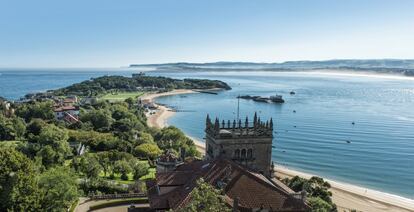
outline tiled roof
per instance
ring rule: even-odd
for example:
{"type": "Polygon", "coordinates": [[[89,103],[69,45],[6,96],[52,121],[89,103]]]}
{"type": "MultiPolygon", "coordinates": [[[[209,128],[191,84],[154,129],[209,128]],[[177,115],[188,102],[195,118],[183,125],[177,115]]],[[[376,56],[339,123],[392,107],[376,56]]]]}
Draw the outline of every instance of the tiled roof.
{"type": "Polygon", "coordinates": [[[156,181],[147,183],[150,206],[154,209],[175,209],[185,206],[190,200],[190,193],[196,185],[196,180],[202,177],[207,182],[216,187],[220,186],[224,190],[227,204],[231,206],[235,198],[239,198],[239,209],[242,211],[246,210],[248,211],[254,208],[261,208],[270,209],[273,211],[308,211],[309,207],[301,200],[295,198],[289,193],[291,190],[287,191],[262,175],[249,171],[237,164],[231,161],[223,159],[218,159],[211,161],[195,161],[178,167],[176,171],[161,173],[157,174],[156,181]],[[157,185],[159,189],[158,194],[157,185]]]}
{"type": "Polygon", "coordinates": [[[79,107],[75,106],[63,106],[55,108],[54,107],[54,112],[61,112],[71,110],[79,110],[79,107]]]}

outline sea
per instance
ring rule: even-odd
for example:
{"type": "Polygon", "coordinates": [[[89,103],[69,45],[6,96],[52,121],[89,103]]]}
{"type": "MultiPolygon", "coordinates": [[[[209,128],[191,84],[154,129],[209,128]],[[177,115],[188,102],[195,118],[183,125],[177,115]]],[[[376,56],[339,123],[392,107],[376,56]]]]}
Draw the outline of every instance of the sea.
{"type": "MultiPolygon", "coordinates": [[[[329,71],[315,72],[217,71],[150,71],[148,75],[173,77],[182,79],[191,78],[222,80],[231,86],[232,90],[219,92],[218,95],[198,93],[159,97],[156,101],[180,111],[168,120],[168,124],[176,126],[192,137],[203,140],[206,114],[213,118],[234,120],[239,116],[243,121],[247,115],[252,120],[255,111],[262,120],[273,119],[275,125],[272,156],[274,162],[295,170],[317,175],[333,180],[356,185],[414,199],[414,78],[399,76],[348,73],[329,71]],[[282,104],[270,104],[241,99],[237,99],[237,95],[249,95],[268,96],[277,94],[282,95],[286,102],[282,104]],[[291,95],[292,90],[295,94],[291,95]]],[[[106,75],[115,75],[130,76],[138,70],[124,69],[92,69],[0,70],[0,96],[16,100],[28,93],[43,91],[62,87],[95,77],[106,75]]]]}

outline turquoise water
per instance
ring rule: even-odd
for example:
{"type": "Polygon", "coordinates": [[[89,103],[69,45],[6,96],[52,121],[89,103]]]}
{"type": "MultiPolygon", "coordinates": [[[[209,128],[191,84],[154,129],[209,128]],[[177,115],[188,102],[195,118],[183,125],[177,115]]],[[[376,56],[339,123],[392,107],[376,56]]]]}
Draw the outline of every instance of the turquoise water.
{"type": "Polygon", "coordinates": [[[237,109],[237,95],[257,95],[268,96],[277,93],[282,94],[287,102],[281,105],[261,103],[240,99],[240,112],[242,117],[248,115],[252,116],[255,111],[264,119],[272,117],[276,124],[274,144],[272,155],[275,162],[295,169],[317,174],[329,178],[407,197],[414,199],[414,81],[403,78],[382,78],[347,75],[338,76],[319,73],[274,73],[259,72],[253,73],[217,72],[207,73],[164,73],[163,75],[182,78],[187,77],[218,79],[230,84],[234,90],[222,92],[218,95],[204,94],[188,94],[175,96],[159,97],[157,101],[187,112],[179,112],[169,120],[169,124],[175,125],[191,136],[202,140],[206,114],[232,120],[237,109]],[[291,90],[296,91],[296,95],[288,95],[291,90]]]}
{"type": "MultiPolygon", "coordinates": [[[[189,94],[177,96],[161,97],[158,101],[188,112],[179,112],[169,120],[169,123],[177,126],[191,136],[202,139],[206,113],[231,120],[236,117],[237,96],[246,94],[268,96],[277,93],[284,95],[286,103],[280,105],[259,103],[245,100],[240,100],[240,111],[242,116],[248,115],[252,116],[255,111],[264,119],[272,117],[276,124],[273,155],[274,161],[295,169],[321,175],[328,178],[396,194],[414,199],[414,81],[406,78],[383,78],[348,75],[341,76],[311,73],[227,72],[153,72],[149,75],[161,75],[179,78],[206,78],[223,80],[232,86],[234,90],[222,92],[218,95],[202,94],[189,94]],[[296,95],[288,95],[291,90],[295,91],[296,95]],[[348,145],[347,140],[352,141],[348,145]]],[[[65,70],[0,70],[0,96],[15,100],[27,93],[63,87],[78,82],[107,74],[129,76],[135,71],[116,69],[94,69],[80,70],[69,69],[65,70]]]]}

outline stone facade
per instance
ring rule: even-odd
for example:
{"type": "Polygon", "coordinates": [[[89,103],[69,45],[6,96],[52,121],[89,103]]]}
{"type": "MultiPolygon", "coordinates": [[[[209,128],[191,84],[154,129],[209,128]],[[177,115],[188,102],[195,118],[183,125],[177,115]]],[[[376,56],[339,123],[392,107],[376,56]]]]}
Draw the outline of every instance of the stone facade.
{"type": "Polygon", "coordinates": [[[271,118],[270,121],[262,122],[255,113],[253,122],[249,122],[247,116],[244,123],[240,120],[231,122],[230,120],[226,121],[222,120],[222,123],[217,117],[214,123],[213,123],[208,115],[206,121],[206,155],[207,159],[223,158],[231,160],[252,170],[263,174],[266,176],[270,177],[272,173],[271,168],[271,157],[273,133],[273,122],[271,118]]]}

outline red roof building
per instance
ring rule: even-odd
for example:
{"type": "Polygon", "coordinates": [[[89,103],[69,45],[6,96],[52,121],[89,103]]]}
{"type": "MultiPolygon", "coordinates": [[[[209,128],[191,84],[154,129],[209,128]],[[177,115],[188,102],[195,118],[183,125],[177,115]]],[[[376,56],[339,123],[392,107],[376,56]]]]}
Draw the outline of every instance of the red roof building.
{"type": "Polygon", "coordinates": [[[147,181],[148,196],[151,209],[158,211],[162,211],[181,208],[191,201],[190,193],[195,188],[197,179],[202,178],[211,185],[224,191],[225,201],[230,208],[237,204],[237,211],[310,211],[309,207],[305,202],[305,195],[296,193],[285,186],[279,181],[275,179],[270,179],[261,174],[250,171],[243,167],[229,160],[223,159],[215,159],[208,161],[195,161],[179,166],[173,171],[161,173],[157,173],[155,180],[147,181]]]}

